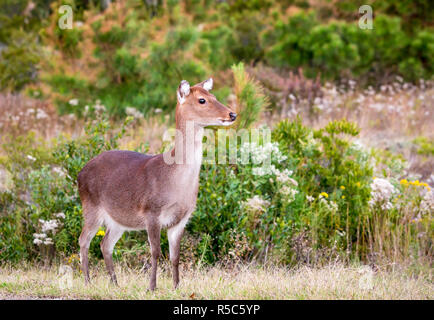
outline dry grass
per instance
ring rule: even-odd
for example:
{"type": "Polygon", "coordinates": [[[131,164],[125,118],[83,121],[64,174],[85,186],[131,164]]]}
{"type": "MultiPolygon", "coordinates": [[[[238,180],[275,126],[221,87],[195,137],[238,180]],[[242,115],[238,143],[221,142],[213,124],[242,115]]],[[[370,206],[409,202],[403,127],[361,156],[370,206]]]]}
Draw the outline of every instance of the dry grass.
{"type": "MultiPolygon", "coordinates": [[[[78,118],[72,114],[60,116],[49,102],[31,98],[22,94],[0,94],[0,142],[7,143],[11,137],[26,135],[30,132],[34,132],[36,137],[48,141],[62,135],[73,139],[78,137],[83,136],[86,120],[78,118]]],[[[136,120],[133,125],[128,127],[126,135],[121,141],[120,148],[133,150],[143,144],[148,144],[150,153],[154,153],[158,152],[162,145],[162,138],[165,131],[173,124],[168,115],[166,116],[157,115],[144,119],[136,120]]],[[[114,128],[119,129],[120,123],[113,123],[114,128]]]]}
{"type": "Polygon", "coordinates": [[[81,136],[84,126],[84,120],[78,119],[73,115],[66,115],[60,116],[54,107],[49,102],[32,98],[21,94],[9,94],[0,94],[0,137],[14,137],[27,134],[31,131],[35,132],[37,137],[47,140],[47,141],[62,134],[66,134],[73,137],[81,136]]]}
{"type": "Polygon", "coordinates": [[[0,299],[7,299],[434,299],[434,291],[430,272],[424,272],[425,276],[411,276],[408,269],[389,271],[378,270],[374,273],[369,267],[347,267],[336,265],[315,269],[304,267],[296,268],[291,270],[277,267],[262,268],[250,267],[242,268],[238,271],[230,271],[218,268],[200,269],[193,269],[183,273],[180,287],[176,290],[172,289],[170,273],[163,271],[158,274],[158,289],[154,292],[147,291],[148,275],[136,270],[117,265],[119,287],[111,286],[103,266],[99,266],[93,269],[92,285],[85,287],[83,279],[78,272],[73,275],[69,287],[64,287],[57,268],[43,269],[33,266],[28,266],[17,269],[9,266],[0,268],[0,299]]]}

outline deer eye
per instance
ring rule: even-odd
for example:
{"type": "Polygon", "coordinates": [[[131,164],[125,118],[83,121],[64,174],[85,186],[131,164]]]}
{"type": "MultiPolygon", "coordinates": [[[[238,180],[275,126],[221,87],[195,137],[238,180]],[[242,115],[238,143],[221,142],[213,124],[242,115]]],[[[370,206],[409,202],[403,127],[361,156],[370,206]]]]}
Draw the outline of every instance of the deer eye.
{"type": "Polygon", "coordinates": [[[200,104],[205,104],[206,100],[202,98],[200,98],[199,101],[200,104]]]}

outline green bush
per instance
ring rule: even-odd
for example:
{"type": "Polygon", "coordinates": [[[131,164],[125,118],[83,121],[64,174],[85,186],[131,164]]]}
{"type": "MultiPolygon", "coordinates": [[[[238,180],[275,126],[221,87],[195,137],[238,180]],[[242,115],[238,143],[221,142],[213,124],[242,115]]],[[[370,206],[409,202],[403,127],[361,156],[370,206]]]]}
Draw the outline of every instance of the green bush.
{"type": "Polygon", "coordinates": [[[259,120],[260,115],[266,110],[269,105],[269,101],[266,95],[264,94],[263,89],[260,84],[249,76],[245,70],[243,62],[237,65],[233,65],[232,69],[234,77],[234,89],[237,99],[236,105],[238,109],[235,111],[239,114],[237,122],[237,127],[242,128],[249,128],[254,123],[259,120]]]}
{"type": "MultiPolygon", "coordinates": [[[[13,189],[5,192],[0,193],[2,212],[6,208],[6,213],[0,217],[2,231],[0,241],[1,245],[0,258],[10,261],[19,260],[25,258],[33,259],[39,257],[50,260],[54,257],[47,254],[47,249],[51,249],[50,245],[37,245],[33,243],[34,239],[33,235],[41,232],[42,220],[47,221],[54,220],[58,226],[55,232],[45,234],[53,239],[53,248],[59,257],[66,257],[79,252],[78,239],[81,232],[82,224],[81,205],[77,190],[76,181],[78,173],[89,160],[100,153],[117,147],[117,142],[125,132],[125,126],[118,133],[112,132],[109,123],[105,120],[90,124],[86,127],[86,136],[81,139],[68,141],[63,139],[55,142],[55,147],[49,147],[42,141],[36,141],[33,135],[15,138],[12,143],[4,144],[3,147],[7,154],[7,158],[3,159],[0,164],[12,175],[13,189]]],[[[91,247],[91,253],[99,258],[101,255],[98,244],[100,238],[97,237],[91,247]]],[[[132,119],[128,118],[125,125],[132,119]]]]}
{"type": "MultiPolygon", "coordinates": [[[[198,32],[191,28],[176,29],[168,33],[164,42],[151,44],[149,55],[146,60],[140,60],[137,54],[133,54],[126,44],[128,32],[123,30],[115,31],[118,27],[113,27],[109,32],[98,34],[97,39],[96,57],[102,61],[105,67],[98,75],[98,79],[90,81],[60,74],[55,74],[47,78],[54,91],[61,94],[57,101],[58,106],[61,112],[74,112],[82,116],[84,105],[94,106],[97,97],[110,114],[119,117],[124,116],[126,107],[134,107],[145,115],[157,108],[168,110],[172,110],[176,104],[176,93],[174,89],[179,85],[180,79],[187,79],[193,83],[202,81],[207,75],[208,64],[187,56],[198,44],[198,32]],[[79,107],[70,106],[68,101],[76,97],[80,103],[79,107]]],[[[95,30],[99,30],[97,25],[95,30]]]]}
{"type": "Polygon", "coordinates": [[[28,33],[22,30],[13,30],[10,35],[10,39],[3,50],[0,50],[0,91],[6,90],[11,91],[19,91],[26,85],[37,81],[37,73],[38,69],[37,65],[40,59],[40,50],[36,42],[36,36],[32,33],[28,33]]]}
{"type": "MultiPolygon", "coordinates": [[[[429,213],[432,203],[430,187],[425,183],[417,181],[398,180],[404,167],[395,161],[383,164],[389,169],[384,171],[384,179],[372,177],[373,154],[350,139],[359,135],[355,125],[344,120],[331,122],[322,129],[316,130],[303,125],[300,118],[292,122],[282,121],[271,131],[271,141],[266,141],[263,134],[256,144],[237,139],[237,162],[229,165],[225,163],[213,164],[203,163],[201,172],[197,208],[188,224],[184,244],[188,248],[190,263],[235,263],[254,260],[263,262],[270,261],[286,264],[308,263],[315,264],[327,263],[332,259],[350,259],[376,261],[381,258],[394,261],[404,256],[425,257],[431,253],[432,218],[429,213]],[[271,155],[269,166],[264,164],[264,156],[271,155]],[[390,194],[384,193],[384,189],[392,190],[390,194]],[[245,155],[251,161],[243,162],[245,155]]],[[[1,164],[11,175],[12,187],[0,194],[0,261],[13,261],[41,259],[49,262],[53,259],[70,258],[79,251],[78,241],[83,221],[76,183],[77,174],[90,159],[101,152],[117,147],[117,142],[125,132],[125,128],[114,131],[106,120],[89,123],[85,136],[76,140],[58,139],[51,148],[43,141],[36,140],[33,135],[18,137],[3,146],[7,157],[1,159],[1,164]],[[47,221],[56,225],[55,231],[44,231],[52,240],[39,238],[47,221]]],[[[144,260],[140,252],[147,249],[147,239],[143,231],[123,235],[114,253],[116,259],[125,259],[130,265],[144,260]]],[[[91,257],[101,258],[99,244],[102,236],[97,236],[90,246],[91,257]]],[[[168,254],[167,236],[161,238],[164,256],[168,254]]],[[[259,132],[266,133],[267,127],[262,127],[259,132]]],[[[227,144],[219,144],[218,148],[227,148],[227,144]]]]}
{"type": "Polygon", "coordinates": [[[432,76],[433,57],[431,43],[432,33],[424,30],[417,33],[416,39],[402,30],[402,19],[379,14],[375,16],[373,30],[359,29],[355,23],[339,22],[332,22],[320,25],[314,14],[301,13],[289,18],[287,22],[279,20],[273,25],[275,26],[263,35],[263,46],[267,48],[265,54],[266,61],[275,67],[294,68],[302,66],[308,76],[314,77],[319,72],[325,79],[337,79],[343,76],[381,77],[387,74],[400,74],[406,79],[413,81],[419,77],[428,78],[432,76]]]}
{"type": "MultiPolygon", "coordinates": [[[[188,226],[190,232],[211,236],[210,248],[214,255],[209,257],[211,263],[232,250],[237,243],[231,243],[233,232],[245,236],[250,252],[240,252],[241,258],[265,260],[273,255],[281,262],[288,263],[300,262],[294,247],[293,239],[305,233],[313,248],[312,258],[317,250],[337,246],[339,252],[343,252],[356,241],[357,226],[361,218],[368,213],[368,202],[370,198],[370,184],[372,180],[372,171],[369,154],[344,139],[343,135],[355,136],[359,133],[354,124],[343,121],[332,122],[324,128],[316,131],[302,125],[301,119],[292,122],[284,121],[279,123],[272,133],[272,143],[253,147],[253,154],[263,154],[272,150],[272,164],[274,169],[268,172],[253,164],[245,165],[239,163],[233,167],[225,165],[204,165],[200,175],[201,179],[197,209],[188,226]],[[265,201],[262,208],[250,208],[248,203],[265,201]]],[[[250,146],[240,145],[241,150],[250,146]]]]}

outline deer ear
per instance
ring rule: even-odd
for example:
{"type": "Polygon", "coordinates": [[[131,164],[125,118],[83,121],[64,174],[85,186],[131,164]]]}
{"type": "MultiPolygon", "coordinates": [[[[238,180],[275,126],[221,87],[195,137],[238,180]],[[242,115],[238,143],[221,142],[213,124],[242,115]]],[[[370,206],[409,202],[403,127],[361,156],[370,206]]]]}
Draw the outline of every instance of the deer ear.
{"type": "Polygon", "coordinates": [[[214,79],[210,78],[206,80],[195,85],[195,86],[200,87],[208,91],[210,91],[212,89],[213,85],[213,80],[214,79]]]}
{"type": "Polygon", "coordinates": [[[212,78],[208,78],[210,79],[206,80],[201,83],[203,88],[208,91],[210,91],[212,89],[213,85],[213,80],[212,78]]]}
{"type": "Polygon", "coordinates": [[[177,93],[178,100],[180,104],[183,104],[185,102],[185,98],[190,94],[190,85],[186,80],[182,80],[178,88],[177,93]]]}

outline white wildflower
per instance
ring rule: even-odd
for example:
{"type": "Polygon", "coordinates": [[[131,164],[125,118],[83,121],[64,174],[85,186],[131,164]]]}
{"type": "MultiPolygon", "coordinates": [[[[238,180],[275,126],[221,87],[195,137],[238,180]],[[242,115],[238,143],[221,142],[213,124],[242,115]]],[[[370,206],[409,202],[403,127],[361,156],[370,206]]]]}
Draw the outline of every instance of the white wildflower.
{"type": "Polygon", "coordinates": [[[364,151],[365,149],[364,145],[359,140],[355,140],[351,145],[351,149],[359,151],[364,151]]]}
{"type": "Polygon", "coordinates": [[[285,185],[280,189],[280,193],[285,196],[286,196],[285,201],[289,203],[295,200],[295,196],[298,192],[299,191],[295,189],[285,185]]]}
{"type": "Polygon", "coordinates": [[[140,119],[144,118],[144,117],[143,113],[142,113],[135,108],[133,107],[126,107],[126,114],[135,118],[136,119],[140,119]]]}
{"type": "Polygon", "coordinates": [[[43,241],[37,238],[36,237],[33,241],[34,244],[39,245],[43,243],[43,241]]]}
{"type": "Polygon", "coordinates": [[[264,199],[257,195],[253,196],[255,197],[248,199],[245,203],[244,201],[244,206],[248,207],[248,208],[256,210],[265,211],[266,207],[270,206],[270,202],[264,199]]]}
{"type": "Polygon", "coordinates": [[[329,207],[332,211],[336,211],[338,210],[338,206],[336,202],[332,201],[329,201],[329,207]]]}
{"type": "Polygon", "coordinates": [[[315,198],[313,196],[307,195],[306,194],[306,198],[309,202],[313,202],[315,198]]]}
{"type": "Polygon", "coordinates": [[[230,169],[229,173],[229,177],[232,178],[236,178],[236,177],[235,173],[233,169],[230,169]]]}
{"type": "Polygon", "coordinates": [[[27,158],[32,161],[36,161],[36,158],[30,155],[27,155],[27,158]]]}
{"type": "Polygon", "coordinates": [[[259,145],[254,142],[250,143],[246,142],[240,147],[241,159],[243,161],[248,160],[250,155],[253,164],[258,164],[263,163],[267,160],[271,160],[272,159],[278,162],[281,162],[287,159],[287,158],[280,150],[277,143],[268,143],[264,145],[259,145]]]}
{"type": "Polygon", "coordinates": [[[93,107],[94,109],[97,113],[101,113],[106,111],[106,107],[105,106],[101,104],[100,100],[97,100],[95,105],[93,107]]]}
{"type": "Polygon", "coordinates": [[[31,108],[30,108],[26,110],[26,115],[31,116],[29,115],[33,115],[36,111],[35,109],[31,108]]]}
{"type": "Polygon", "coordinates": [[[253,175],[263,176],[266,175],[276,175],[280,173],[280,171],[273,165],[265,165],[261,167],[256,167],[252,168],[252,171],[253,175]]]}
{"type": "Polygon", "coordinates": [[[68,103],[73,106],[77,106],[79,102],[79,100],[75,98],[75,99],[68,100],[70,101],[68,103]]]}
{"type": "Polygon", "coordinates": [[[48,118],[48,114],[45,111],[41,109],[37,109],[36,117],[39,121],[40,120],[48,118]]]}
{"type": "Polygon", "coordinates": [[[56,233],[57,229],[60,225],[60,222],[56,219],[47,220],[39,219],[39,220],[42,225],[42,232],[46,233],[47,232],[51,231],[54,235],[56,233]]]}
{"type": "Polygon", "coordinates": [[[65,219],[66,216],[65,215],[63,212],[61,212],[54,215],[59,218],[65,219]]]}
{"type": "Polygon", "coordinates": [[[51,238],[47,238],[44,240],[44,244],[47,245],[52,245],[53,243],[53,242],[51,238]]]}
{"type": "Polygon", "coordinates": [[[321,195],[319,197],[321,203],[330,211],[334,211],[334,212],[338,210],[338,206],[336,202],[329,200],[331,201],[327,201],[326,198],[321,195]]]}
{"type": "Polygon", "coordinates": [[[431,191],[426,192],[420,204],[420,210],[422,214],[434,212],[434,190],[429,190],[431,191]]]}
{"type": "Polygon", "coordinates": [[[390,201],[393,195],[393,194],[397,192],[391,183],[387,179],[376,178],[371,184],[371,199],[368,204],[372,207],[379,205],[382,210],[390,210],[393,206],[390,201]]]}
{"type": "Polygon", "coordinates": [[[282,171],[276,172],[277,180],[278,181],[285,184],[285,183],[289,182],[295,186],[298,186],[298,183],[294,179],[290,177],[292,175],[293,171],[286,169],[285,169],[282,171]]]}
{"type": "Polygon", "coordinates": [[[63,177],[64,176],[66,175],[63,169],[59,167],[54,167],[52,170],[53,172],[58,174],[58,175],[63,177]]]}

